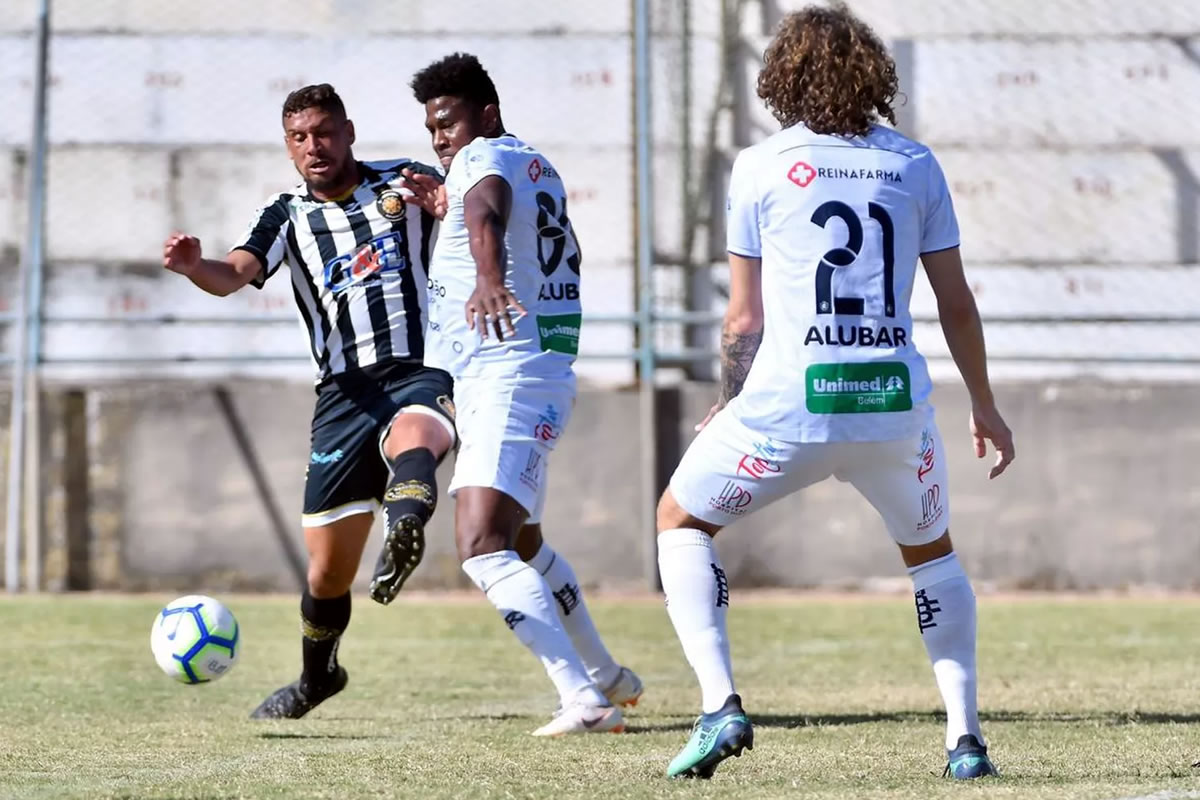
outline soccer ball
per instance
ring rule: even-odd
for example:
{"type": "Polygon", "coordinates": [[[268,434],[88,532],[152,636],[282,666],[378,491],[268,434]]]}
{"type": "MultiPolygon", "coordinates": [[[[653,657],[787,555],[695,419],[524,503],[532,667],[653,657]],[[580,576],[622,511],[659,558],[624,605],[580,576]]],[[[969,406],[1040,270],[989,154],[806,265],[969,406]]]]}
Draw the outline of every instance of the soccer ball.
{"type": "Polygon", "coordinates": [[[239,652],[239,626],[232,613],[219,601],[203,595],[189,595],[172,600],[158,614],[152,627],[150,641],[152,652],[160,668],[169,676],[183,683],[194,684],[213,681],[228,673],[235,663],[239,652]]]}

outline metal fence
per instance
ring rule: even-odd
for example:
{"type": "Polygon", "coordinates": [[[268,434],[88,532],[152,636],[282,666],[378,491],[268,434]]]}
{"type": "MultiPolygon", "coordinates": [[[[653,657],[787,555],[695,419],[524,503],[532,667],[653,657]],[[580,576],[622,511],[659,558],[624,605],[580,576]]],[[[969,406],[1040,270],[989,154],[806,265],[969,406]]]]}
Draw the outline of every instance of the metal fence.
{"type": "MultiPolygon", "coordinates": [[[[432,156],[406,82],[414,70],[451,49],[479,54],[499,85],[507,122],[553,156],[568,180],[573,220],[588,254],[583,378],[615,386],[653,375],[660,382],[714,376],[715,322],[723,307],[723,188],[736,150],[762,139],[777,127],[755,97],[755,77],[766,40],[784,13],[803,5],[799,0],[621,0],[609,4],[525,0],[238,0],[169,5],[160,0],[10,0],[0,21],[1,72],[9,112],[0,120],[0,266],[14,289],[0,317],[13,370],[5,578],[17,587],[23,516],[32,538],[37,530],[38,385],[92,385],[155,378],[307,377],[305,346],[297,334],[285,280],[218,301],[164,275],[156,265],[162,237],[174,228],[200,235],[209,253],[218,251],[240,230],[252,208],[295,178],[279,143],[278,108],[286,91],[311,82],[329,81],[340,89],[359,130],[358,157],[432,156]]],[[[1196,380],[1200,376],[1200,3],[1178,0],[854,0],[852,4],[890,43],[898,63],[903,100],[897,125],[938,151],[956,199],[966,254],[1000,378],[1103,377],[1196,380]]],[[[916,336],[938,376],[952,374],[931,294],[923,283],[913,295],[916,336]]],[[[642,379],[642,436],[654,442],[654,394],[642,379]]],[[[639,524],[650,525],[653,457],[642,464],[644,503],[639,524]]],[[[28,585],[40,586],[38,558],[26,559],[28,585]]]]}

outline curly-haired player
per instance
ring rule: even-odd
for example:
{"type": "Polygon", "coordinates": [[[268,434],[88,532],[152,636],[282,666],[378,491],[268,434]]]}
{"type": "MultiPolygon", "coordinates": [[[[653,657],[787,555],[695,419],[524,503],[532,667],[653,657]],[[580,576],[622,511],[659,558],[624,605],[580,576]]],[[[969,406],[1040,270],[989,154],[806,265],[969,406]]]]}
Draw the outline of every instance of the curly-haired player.
{"type": "Polygon", "coordinates": [[[753,730],[734,687],[726,628],[729,587],[712,539],[723,527],[795,491],[833,476],[854,486],[881,515],[913,579],[918,625],[947,710],[947,774],[957,779],[993,775],[976,711],[976,597],[950,542],[946,458],[928,398],[931,388],[925,361],[913,345],[909,303],[919,259],[937,297],[942,329],[972,399],[970,431],[979,458],[990,439],[998,455],[990,477],[1002,473],[1014,456],[1012,435],[994,404],[988,376],[981,322],[960,261],[958,227],[944,175],[929,148],[875,122],[879,116],[890,121],[897,82],[892,60],[875,34],[840,4],[830,8],[811,7],[786,17],[766,54],[757,89],[784,129],[740,154],[733,167],[727,205],[731,295],[722,333],[720,397],[678,467],[658,507],[659,563],[670,618],[702,689],[702,711],[690,739],[668,768],[669,776],[710,776],[721,761],[753,746],[753,730]]]}
{"type": "Polygon", "coordinates": [[[576,391],[574,367],[581,321],[580,288],[581,251],[567,214],[567,193],[558,172],[544,154],[505,131],[494,82],[474,56],[456,53],[424,68],[411,81],[416,99],[424,105],[433,147],[446,173],[445,187],[414,173],[412,191],[433,198],[429,205],[444,217],[431,265],[427,365],[447,370],[454,377],[460,447],[449,492],[456,499],[456,542],[464,571],[498,609],[512,632],[540,659],[561,697],[560,711],[534,734],[546,736],[624,730],[621,705],[636,703],[643,686],[635,673],[615,663],[598,636],[570,565],[542,540],[540,521],[546,500],[548,461],[572,413],[576,391]]]}

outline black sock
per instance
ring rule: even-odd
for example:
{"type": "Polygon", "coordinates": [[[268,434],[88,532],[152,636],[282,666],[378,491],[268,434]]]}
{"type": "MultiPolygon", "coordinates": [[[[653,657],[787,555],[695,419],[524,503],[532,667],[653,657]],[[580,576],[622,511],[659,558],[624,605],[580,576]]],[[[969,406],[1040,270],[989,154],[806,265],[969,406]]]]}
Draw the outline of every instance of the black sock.
{"type": "Polygon", "coordinates": [[[303,670],[301,678],[302,688],[323,684],[337,669],[337,650],[341,635],[347,627],[351,616],[351,596],[349,592],[334,598],[314,598],[306,588],[301,601],[303,670]]]}
{"type": "Polygon", "coordinates": [[[436,467],[438,462],[428,448],[414,448],[401,453],[393,459],[390,465],[393,475],[385,493],[383,502],[387,509],[389,518],[394,519],[405,514],[416,515],[423,523],[428,521],[436,508],[437,500],[436,467]]]}

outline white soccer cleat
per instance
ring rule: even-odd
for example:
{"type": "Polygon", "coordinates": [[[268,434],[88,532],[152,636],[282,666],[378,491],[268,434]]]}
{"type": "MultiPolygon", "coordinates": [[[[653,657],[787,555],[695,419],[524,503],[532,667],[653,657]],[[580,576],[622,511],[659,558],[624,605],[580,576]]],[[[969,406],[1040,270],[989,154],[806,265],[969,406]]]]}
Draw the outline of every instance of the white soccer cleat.
{"type": "Polygon", "coordinates": [[[635,672],[626,667],[621,667],[618,676],[611,685],[601,691],[613,705],[625,707],[635,707],[644,691],[644,687],[642,682],[635,672]]]}
{"type": "Polygon", "coordinates": [[[534,731],[531,735],[554,737],[577,734],[592,733],[622,733],[625,729],[624,720],[620,708],[613,706],[599,706],[581,703],[574,703],[559,710],[550,722],[534,731]]]}

